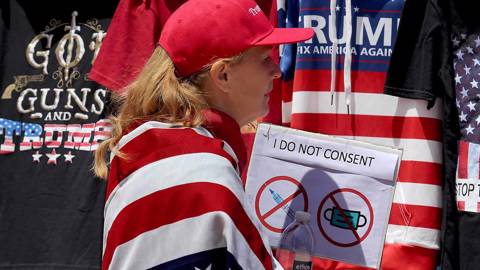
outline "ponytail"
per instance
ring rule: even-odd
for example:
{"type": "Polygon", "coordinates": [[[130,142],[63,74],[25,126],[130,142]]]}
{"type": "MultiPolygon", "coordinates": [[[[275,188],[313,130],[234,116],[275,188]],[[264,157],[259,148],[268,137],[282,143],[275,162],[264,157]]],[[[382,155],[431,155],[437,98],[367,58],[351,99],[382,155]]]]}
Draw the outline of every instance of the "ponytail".
{"type": "Polygon", "coordinates": [[[119,112],[116,117],[111,117],[112,127],[113,125],[112,137],[102,142],[96,151],[93,171],[99,178],[106,179],[108,174],[107,157],[108,151],[113,151],[118,156],[122,158],[127,158],[116,147],[124,132],[136,121],[158,121],[178,124],[189,127],[193,127],[201,125],[204,121],[201,111],[207,107],[202,88],[202,83],[207,73],[207,68],[193,75],[187,79],[179,79],[175,73],[175,67],[168,55],[161,47],[158,46],[134,82],[127,86],[123,94],[112,97],[114,104],[120,104],[119,112]]]}

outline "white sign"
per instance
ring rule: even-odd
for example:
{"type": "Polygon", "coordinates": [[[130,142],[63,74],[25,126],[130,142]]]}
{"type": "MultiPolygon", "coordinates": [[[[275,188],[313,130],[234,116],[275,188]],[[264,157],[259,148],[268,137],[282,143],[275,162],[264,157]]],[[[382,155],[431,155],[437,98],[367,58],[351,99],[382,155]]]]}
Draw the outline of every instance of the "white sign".
{"type": "Polygon", "coordinates": [[[254,206],[257,215],[261,223],[269,233],[270,242],[274,247],[278,247],[283,229],[293,221],[295,211],[308,211],[312,217],[310,222],[316,242],[314,255],[363,266],[379,268],[381,257],[401,154],[400,150],[361,142],[312,133],[266,124],[260,124],[257,131],[247,177],[246,191],[254,206]]]}

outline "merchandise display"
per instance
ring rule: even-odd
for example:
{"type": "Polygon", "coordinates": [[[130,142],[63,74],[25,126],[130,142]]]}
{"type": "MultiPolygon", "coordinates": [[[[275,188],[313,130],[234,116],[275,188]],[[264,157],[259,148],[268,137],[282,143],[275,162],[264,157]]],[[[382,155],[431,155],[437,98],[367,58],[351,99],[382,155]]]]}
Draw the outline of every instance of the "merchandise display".
{"type": "Polygon", "coordinates": [[[478,269],[479,259],[477,255],[479,251],[478,238],[480,220],[479,209],[479,144],[479,117],[477,112],[480,93],[478,84],[480,67],[480,37],[479,24],[476,14],[480,4],[476,2],[462,1],[437,0],[435,1],[406,1],[404,15],[405,23],[400,24],[399,35],[390,66],[385,88],[386,93],[399,96],[427,100],[429,108],[439,104],[443,105],[443,135],[444,181],[443,198],[442,249],[440,263],[441,269],[478,269]]]}
{"type": "MultiPolygon", "coordinates": [[[[186,32],[161,33],[170,26],[167,21],[187,0],[40,1],[1,0],[0,9],[0,269],[186,269],[224,269],[276,269],[281,263],[288,269],[366,270],[373,266],[318,253],[314,249],[323,241],[366,258],[359,244],[370,235],[379,235],[375,251],[376,265],[385,270],[474,270],[480,262],[480,170],[480,23],[478,19],[479,1],[453,0],[264,0],[214,0],[255,5],[244,11],[251,19],[240,18],[235,29],[232,17],[228,23],[206,27],[222,30],[214,37],[198,24],[198,33],[192,34],[192,28],[170,28],[186,32]],[[388,197],[388,210],[382,216],[375,214],[375,223],[384,226],[369,235],[374,214],[354,207],[355,192],[336,201],[345,188],[337,187],[318,203],[307,203],[306,178],[281,175],[266,179],[275,187],[250,194],[246,181],[249,164],[257,178],[263,172],[277,172],[273,160],[266,166],[252,166],[250,160],[256,129],[263,131],[261,122],[296,129],[291,133],[305,131],[359,141],[401,150],[391,179],[390,191],[364,202],[368,208],[379,197],[388,197]],[[242,128],[235,117],[205,101],[201,108],[205,122],[201,125],[178,121],[176,113],[165,121],[150,116],[165,116],[165,111],[135,116],[127,129],[119,129],[112,115],[118,115],[125,97],[150,57],[159,51],[158,45],[170,61],[175,86],[195,85],[201,96],[205,94],[195,75],[210,69],[214,59],[236,56],[254,47],[268,49],[267,63],[273,67],[261,83],[268,84],[269,90],[260,96],[267,114],[242,128]],[[120,139],[100,154],[111,157],[105,164],[109,183],[97,177],[95,153],[102,142],[119,134],[120,139]],[[290,216],[284,227],[273,227],[283,240],[275,246],[262,227],[276,211],[290,216]],[[271,41],[268,21],[275,27],[292,29],[298,36],[271,41]],[[329,224],[357,241],[346,243],[333,240],[320,224],[329,224]],[[291,193],[281,194],[279,179],[283,177],[293,186],[291,193]],[[304,209],[289,208],[303,197],[304,209]],[[236,30],[238,41],[223,32],[236,30]],[[132,159],[111,154],[118,149],[132,159]],[[275,205],[262,212],[260,205],[275,205]],[[335,205],[322,208],[329,199],[335,205]],[[172,178],[171,182],[148,180],[172,178]],[[209,45],[220,54],[212,54],[209,45]]],[[[323,144],[288,148],[293,141],[279,141],[279,149],[319,157],[323,144]]],[[[359,155],[346,151],[335,158],[349,160],[349,167],[366,161],[359,155]]],[[[249,107],[256,97],[253,90],[237,97],[251,102],[237,103],[249,107]]],[[[334,168],[323,168],[328,176],[342,174],[334,168]]],[[[257,89],[249,80],[242,80],[244,89],[257,89]]],[[[192,100],[178,98],[177,103],[188,104],[192,100]]],[[[262,135],[270,141],[270,130],[262,135]]],[[[225,2],[218,2],[216,8],[220,9],[225,2]]]]}
{"type": "MultiPolygon", "coordinates": [[[[385,80],[397,34],[397,27],[403,23],[400,17],[405,0],[367,1],[307,1],[279,1],[279,24],[288,27],[312,27],[317,35],[311,40],[295,45],[288,45],[281,48],[282,90],[282,124],[298,129],[343,137],[403,149],[403,154],[383,250],[382,269],[433,269],[436,265],[438,251],[440,247],[442,166],[441,104],[437,104],[428,111],[423,101],[395,97],[383,94],[385,80]]],[[[332,269],[360,269],[352,266],[319,260],[315,262],[318,267],[332,269]]]]}
{"type": "Polygon", "coordinates": [[[117,2],[105,0],[101,5],[93,1],[37,1],[5,0],[0,2],[0,215],[0,269],[98,269],[100,265],[105,183],[94,176],[91,170],[94,152],[100,142],[109,137],[111,125],[105,118],[109,111],[109,90],[88,79],[88,72],[98,53],[117,2]]]}

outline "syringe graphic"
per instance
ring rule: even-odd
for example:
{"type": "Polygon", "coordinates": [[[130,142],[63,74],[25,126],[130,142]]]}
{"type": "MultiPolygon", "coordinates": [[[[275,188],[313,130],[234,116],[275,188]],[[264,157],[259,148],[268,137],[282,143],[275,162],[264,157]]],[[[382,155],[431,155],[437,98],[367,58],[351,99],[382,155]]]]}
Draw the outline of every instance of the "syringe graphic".
{"type": "MultiPolygon", "coordinates": [[[[269,190],[271,194],[274,201],[278,204],[282,203],[285,200],[281,197],[282,196],[273,190],[269,188],[269,190]]],[[[295,213],[286,205],[288,204],[285,204],[281,207],[288,216],[294,220],[295,220],[295,213]]]]}

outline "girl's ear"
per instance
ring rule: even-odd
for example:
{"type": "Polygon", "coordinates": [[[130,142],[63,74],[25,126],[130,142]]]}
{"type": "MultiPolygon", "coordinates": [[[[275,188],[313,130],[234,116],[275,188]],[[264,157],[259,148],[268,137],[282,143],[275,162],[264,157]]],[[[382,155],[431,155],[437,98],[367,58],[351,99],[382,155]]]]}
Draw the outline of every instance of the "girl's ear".
{"type": "Polygon", "coordinates": [[[228,92],[230,88],[231,74],[232,70],[228,63],[224,61],[218,61],[214,63],[213,63],[209,71],[210,78],[213,83],[216,87],[217,88],[223,92],[228,92]]]}

